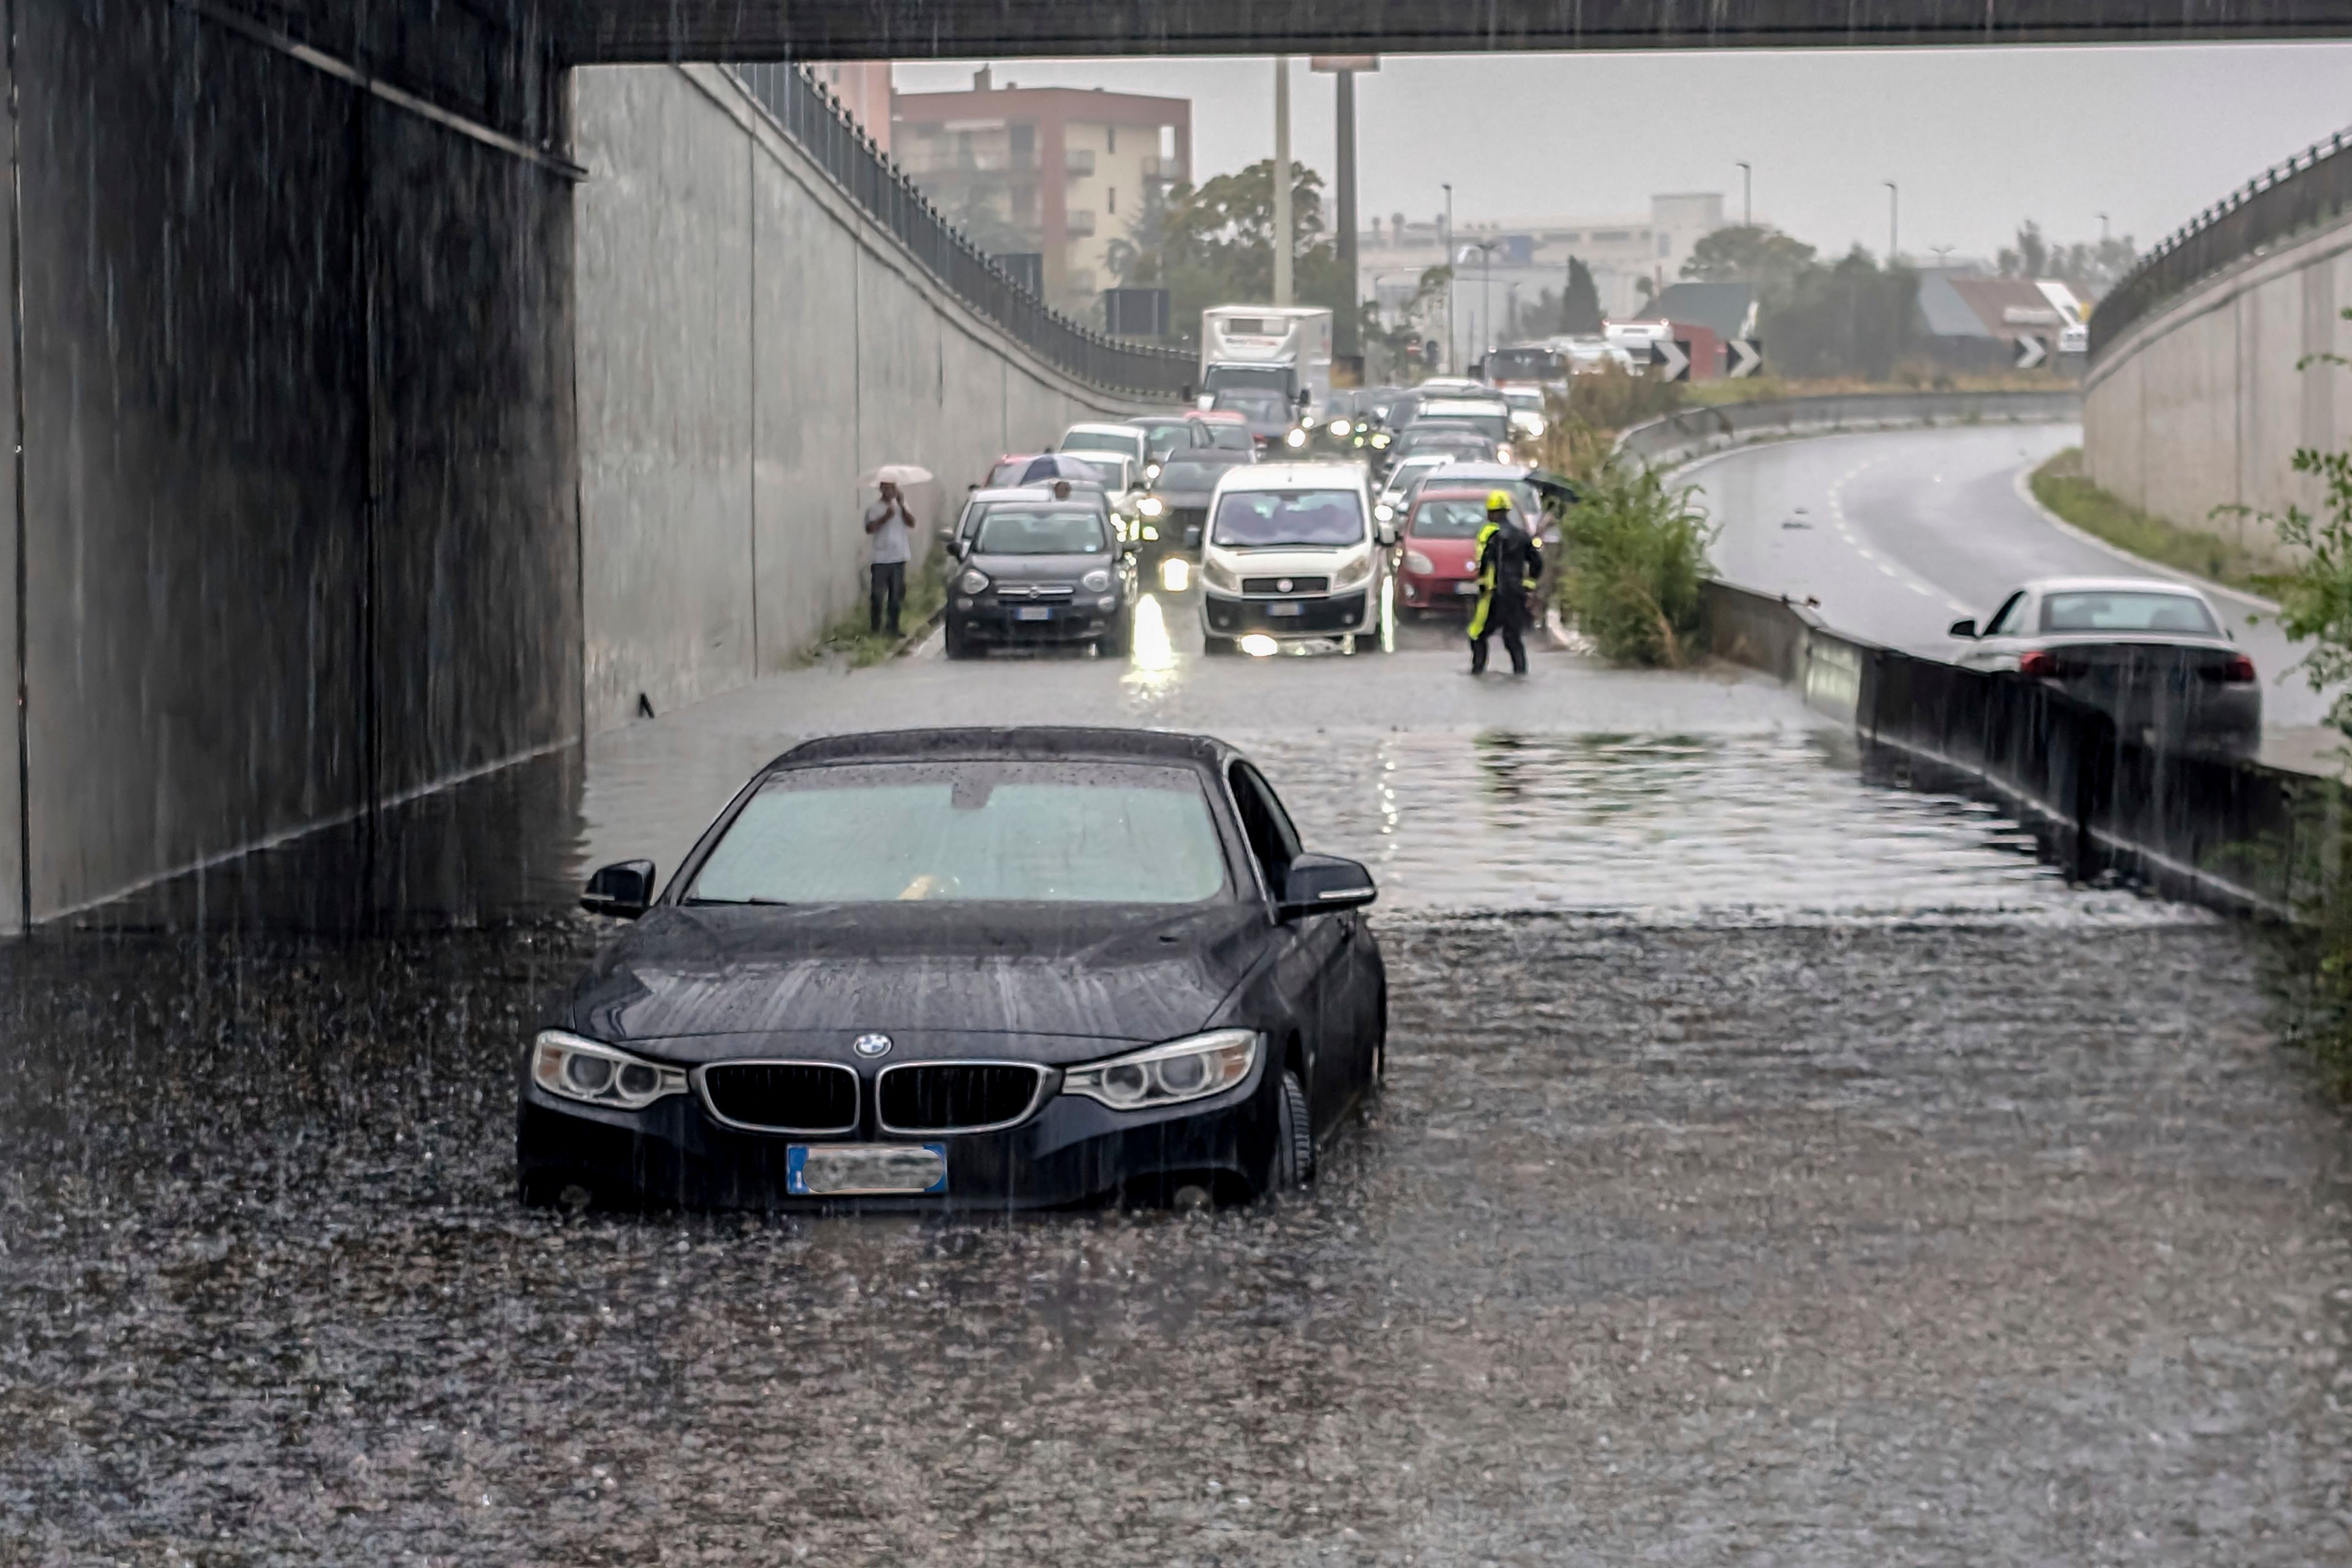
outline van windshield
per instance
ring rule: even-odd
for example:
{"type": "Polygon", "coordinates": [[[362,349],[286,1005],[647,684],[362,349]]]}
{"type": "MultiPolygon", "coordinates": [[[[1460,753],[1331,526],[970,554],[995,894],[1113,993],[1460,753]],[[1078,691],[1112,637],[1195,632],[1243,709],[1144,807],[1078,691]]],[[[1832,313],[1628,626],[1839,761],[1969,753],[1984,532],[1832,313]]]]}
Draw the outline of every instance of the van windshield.
{"type": "Polygon", "coordinates": [[[1367,535],[1360,499],[1352,489],[1306,490],[1245,490],[1227,492],[1218,503],[1212,539],[1214,545],[1238,549],[1343,546],[1361,542],[1367,535]]]}

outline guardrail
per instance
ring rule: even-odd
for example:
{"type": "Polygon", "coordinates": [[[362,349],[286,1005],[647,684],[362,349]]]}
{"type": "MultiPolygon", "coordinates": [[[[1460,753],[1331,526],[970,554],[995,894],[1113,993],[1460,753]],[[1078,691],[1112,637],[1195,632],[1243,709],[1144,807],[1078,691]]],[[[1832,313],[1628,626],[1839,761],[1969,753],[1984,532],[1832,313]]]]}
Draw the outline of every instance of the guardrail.
{"type": "Polygon", "coordinates": [[[2340,132],[2258,175],[2200,214],[2153,247],[2097,304],[2090,318],[2090,355],[2095,359],[2145,316],[2209,276],[2280,239],[2352,210],[2352,158],[2346,158],[2347,132],[2340,132]]]}
{"type": "Polygon", "coordinates": [[[730,68],[761,108],[872,219],[898,238],[940,285],[1057,368],[1082,381],[1110,390],[1174,397],[1197,378],[1195,359],[1186,353],[1113,340],[1060,314],[1013,279],[931,205],[906,174],[878,149],[844,108],[798,65],[747,64],[730,68]]]}
{"type": "Polygon", "coordinates": [[[1654,466],[1668,467],[1713,451],[1773,437],[1935,425],[1982,423],[2043,423],[2080,419],[2083,405],[2079,389],[2067,388],[2046,391],[1838,395],[1756,401],[1685,409],[1630,428],[1622,434],[1616,449],[1639,456],[1654,466]]]}
{"type": "Polygon", "coordinates": [[[1868,772],[1893,784],[1992,796],[2035,833],[2071,878],[2088,882],[2111,872],[2160,892],[2237,912],[2294,920],[2307,914],[2334,880],[2343,859],[2347,787],[2338,781],[2252,762],[2167,750],[2127,736],[2100,710],[2018,675],[1973,670],[1835,633],[1803,605],[1731,584],[1709,581],[1703,590],[1711,646],[1718,656],[1767,671],[1801,689],[1811,707],[1853,726],[1868,772]]]}

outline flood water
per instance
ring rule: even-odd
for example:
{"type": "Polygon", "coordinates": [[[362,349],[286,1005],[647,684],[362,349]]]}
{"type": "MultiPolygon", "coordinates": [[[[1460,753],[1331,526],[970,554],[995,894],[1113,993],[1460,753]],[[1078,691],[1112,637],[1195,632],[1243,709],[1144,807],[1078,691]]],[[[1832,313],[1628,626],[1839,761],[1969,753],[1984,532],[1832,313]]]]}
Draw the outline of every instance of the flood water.
{"type": "MultiPolygon", "coordinates": [[[[1969,803],[1865,787],[1837,740],[1738,683],[1586,680],[1562,661],[1510,698],[1396,655],[1399,710],[1431,718],[1379,729],[1288,722],[1276,700],[1348,669],[1221,671],[1189,722],[1231,733],[1263,761],[1312,842],[1374,865],[1394,1008],[1388,1089],[1300,1198],[1219,1213],[919,1218],[575,1217],[512,1202],[513,1061],[539,1005],[600,938],[562,902],[580,868],[629,841],[691,835],[755,758],[850,708],[926,722],[951,689],[921,669],[788,682],[417,806],[373,847],[385,900],[462,884],[470,902],[372,931],[261,916],[352,847],[299,845],[0,956],[0,1562],[452,1562],[2316,1563],[2352,1555],[2352,1182],[2340,1123],[2272,1033],[2258,936],[2185,907],[2065,886],[2011,824],[1969,803]],[[1523,697],[1517,724],[1452,722],[1523,697]]],[[[1120,671],[1041,670],[1044,707],[1127,701],[1120,671]]]]}

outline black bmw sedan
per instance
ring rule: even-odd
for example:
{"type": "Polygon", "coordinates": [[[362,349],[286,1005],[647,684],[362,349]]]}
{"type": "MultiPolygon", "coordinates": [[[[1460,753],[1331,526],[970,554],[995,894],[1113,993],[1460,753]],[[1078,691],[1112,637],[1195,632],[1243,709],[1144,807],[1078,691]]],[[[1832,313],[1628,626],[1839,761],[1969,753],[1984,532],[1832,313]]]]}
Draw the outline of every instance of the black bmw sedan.
{"type": "Polygon", "coordinates": [[[1311,1179],[1318,1148],[1381,1076],[1386,1021],[1385,967],[1361,912],[1376,890],[1360,864],[1309,853],[1257,769],[1210,738],[1110,729],[916,731],[831,738],[799,745],[755,774],[709,827],[657,898],[650,862],[605,867],[590,880],[586,907],[635,922],[608,943],[527,1045],[520,1070],[519,1165],[525,1201],[611,1205],[1032,1207],[1099,1201],[1231,1203],[1311,1179]]]}

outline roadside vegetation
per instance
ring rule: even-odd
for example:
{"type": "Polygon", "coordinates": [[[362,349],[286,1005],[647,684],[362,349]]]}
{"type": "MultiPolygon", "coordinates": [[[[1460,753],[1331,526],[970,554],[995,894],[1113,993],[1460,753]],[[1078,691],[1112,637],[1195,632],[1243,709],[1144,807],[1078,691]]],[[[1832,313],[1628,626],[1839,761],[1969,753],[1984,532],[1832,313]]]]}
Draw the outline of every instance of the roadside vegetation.
{"type": "Polygon", "coordinates": [[[1671,487],[1644,463],[1601,463],[1581,477],[1583,499],[1562,515],[1563,560],[1557,584],[1561,611],[1612,662],[1653,668],[1682,668],[1705,652],[1701,592],[1714,526],[1695,504],[1690,489],[1671,487]]]}
{"type": "Polygon", "coordinates": [[[936,543],[922,560],[910,570],[901,613],[901,637],[868,631],[869,609],[866,596],[861,592],[853,607],[839,616],[808,652],[807,662],[839,660],[852,668],[865,668],[893,656],[906,638],[918,633],[943,608],[946,597],[948,556],[936,543]]]}
{"type": "Polygon", "coordinates": [[[2069,447],[2045,462],[2030,476],[2030,488],[2040,503],[2071,524],[2135,555],[2234,588],[2259,590],[2260,581],[2274,558],[2273,553],[2217,533],[2185,528],[2141,510],[2098,487],[2084,471],[2081,448],[2069,447]]]}

